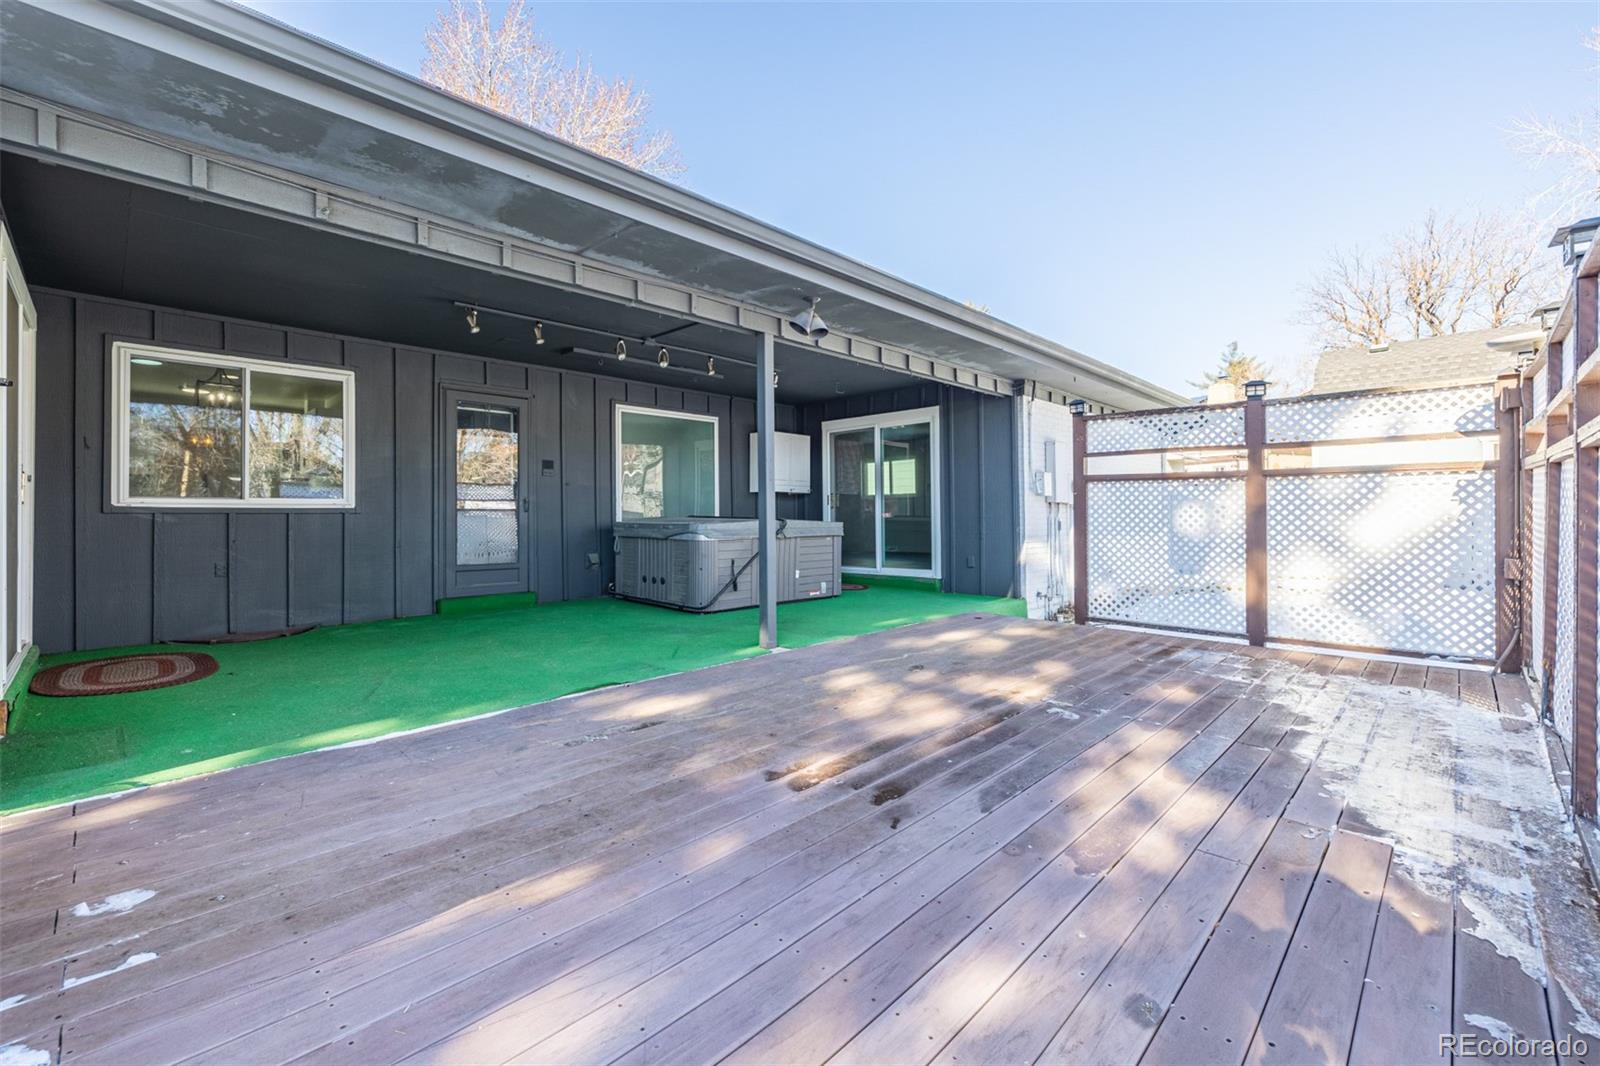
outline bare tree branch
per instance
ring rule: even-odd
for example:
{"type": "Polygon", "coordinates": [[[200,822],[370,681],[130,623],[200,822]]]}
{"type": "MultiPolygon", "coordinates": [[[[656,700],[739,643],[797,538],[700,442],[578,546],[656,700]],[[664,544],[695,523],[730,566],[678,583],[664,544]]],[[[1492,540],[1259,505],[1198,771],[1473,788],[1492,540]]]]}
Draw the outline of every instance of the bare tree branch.
{"type": "Polygon", "coordinates": [[[521,0],[512,0],[497,24],[482,0],[449,0],[425,34],[421,78],[445,91],[628,166],[666,178],[683,172],[671,134],[651,129],[649,96],[628,79],[606,79],[581,57],[569,65],[553,47],[539,37],[521,0]]]}
{"type": "Polygon", "coordinates": [[[1393,279],[1384,262],[1371,259],[1359,249],[1335,250],[1329,254],[1326,267],[1306,288],[1305,320],[1317,330],[1319,339],[1326,348],[1355,343],[1377,344],[1387,339],[1393,314],[1393,279]]]}
{"type": "MultiPolygon", "coordinates": [[[[1510,136],[1512,148],[1537,167],[1555,167],[1555,180],[1536,196],[1530,206],[1538,215],[1543,230],[1591,216],[1600,210],[1600,98],[1591,92],[1592,107],[1588,113],[1563,120],[1544,118],[1527,118],[1514,123],[1510,136]]],[[[1584,48],[1600,54],[1600,29],[1594,29],[1584,41],[1584,48]]]]}
{"type": "Polygon", "coordinates": [[[1423,221],[1392,239],[1383,258],[1334,249],[1326,265],[1306,289],[1305,320],[1316,328],[1324,347],[1358,344],[1374,345],[1393,338],[1397,324],[1413,338],[1452,334],[1466,330],[1497,327],[1527,315],[1552,295],[1556,271],[1554,258],[1541,253],[1537,225],[1523,218],[1482,213],[1467,220],[1430,213],[1423,221]]]}

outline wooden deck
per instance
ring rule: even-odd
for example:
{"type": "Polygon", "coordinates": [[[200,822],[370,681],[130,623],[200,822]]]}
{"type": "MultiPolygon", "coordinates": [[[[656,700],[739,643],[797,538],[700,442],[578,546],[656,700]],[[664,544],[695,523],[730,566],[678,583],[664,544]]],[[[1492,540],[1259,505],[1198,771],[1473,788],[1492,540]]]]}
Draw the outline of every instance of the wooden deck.
{"type": "Polygon", "coordinates": [[[1521,683],[1487,675],[981,616],[964,617],[595,693],[417,735],[279,761],[0,824],[0,1038],[13,1062],[872,1062],[1416,1062],[1438,1058],[1441,1032],[1559,1037],[1580,1023],[1587,990],[1544,978],[1543,910],[1529,865],[1553,789],[1532,770],[1533,806],[1500,801],[1494,774],[1527,775],[1526,742],[1536,731],[1521,683]]]}

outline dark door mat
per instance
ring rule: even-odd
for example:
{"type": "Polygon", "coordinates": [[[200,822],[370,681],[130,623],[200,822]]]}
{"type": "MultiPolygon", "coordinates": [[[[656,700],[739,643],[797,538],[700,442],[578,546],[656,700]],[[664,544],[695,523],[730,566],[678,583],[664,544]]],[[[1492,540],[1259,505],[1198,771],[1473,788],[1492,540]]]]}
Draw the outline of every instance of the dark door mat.
{"type": "Polygon", "coordinates": [[[29,692],[35,695],[61,697],[105,695],[168,687],[202,679],[216,673],[218,662],[206,653],[174,652],[133,655],[70,663],[38,671],[31,680],[29,692]]]}

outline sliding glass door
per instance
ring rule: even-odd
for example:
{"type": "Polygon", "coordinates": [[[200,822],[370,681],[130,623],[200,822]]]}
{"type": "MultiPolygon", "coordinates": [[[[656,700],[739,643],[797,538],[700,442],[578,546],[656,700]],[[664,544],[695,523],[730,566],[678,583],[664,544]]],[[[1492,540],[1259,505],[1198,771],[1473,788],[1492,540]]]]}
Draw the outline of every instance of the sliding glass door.
{"type": "Polygon", "coordinates": [[[938,431],[938,408],[928,408],[823,423],[826,517],[844,525],[841,558],[843,569],[859,572],[939,577],[941,564],[939,552],[940,521],[938,431]]]}

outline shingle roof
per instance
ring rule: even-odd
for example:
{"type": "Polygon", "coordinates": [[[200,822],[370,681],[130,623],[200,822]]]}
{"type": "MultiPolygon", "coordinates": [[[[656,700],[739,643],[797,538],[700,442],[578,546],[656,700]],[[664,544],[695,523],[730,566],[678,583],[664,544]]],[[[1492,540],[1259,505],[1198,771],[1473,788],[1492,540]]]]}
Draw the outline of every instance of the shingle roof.
{"type": "Polygon", "coordinates": [[[1515,367],[1518,352],[1492,349],[1487,342],[1538,329],[1535,323],[1521,322],[1495,328],[1413,340],[1391,342],[1385,350],[1375,352],[1364,346],[1330,350],[1318,356],[1311,393],[1325,393],[1380,388],[1416,388],[1460,382],[1489,380],[1515,367]]]}

